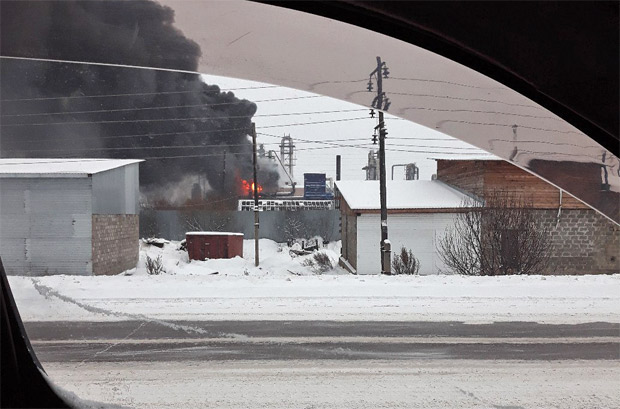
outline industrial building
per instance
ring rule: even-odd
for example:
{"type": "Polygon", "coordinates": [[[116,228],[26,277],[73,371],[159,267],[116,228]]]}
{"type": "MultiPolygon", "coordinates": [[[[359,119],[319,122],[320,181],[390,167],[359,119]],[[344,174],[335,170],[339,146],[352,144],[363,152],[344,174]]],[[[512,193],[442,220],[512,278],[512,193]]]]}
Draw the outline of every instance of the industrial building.
{"type": "Polygon", "coordinates": [[[139,253],[139,225],[138,216],[139,182],[139,160],[81,159],[25,159],[0,159],[0,255],[8,274],[37,276],[55,274],[82,275],[93,275],[116,274],[136,266],[139,253]]]}
{"type": "MultiPolygon", "coordinates": [[[[471,195],[484,199],[495,191],[501,191],[526,198],[542,223],[549,231],[551,236],[550,265],[549,274],[616,274],[620,272],[620,227],[607,217],[560,189],[509,162],[496,158],[482,158],[460,157],[452,155],[452,157],[435,157],[437,164],[437,179],[471,195]]],[[[604,177],[600,164],[582,164],[579,168],[582,173],[590,173],[591,182],[586,195],[593,204],[600,200],[616,206],[612,211],[618,211],[618,202],[606,188],[604,177]]],[[[561,169],[561,164],[556,164],[555,168],[561,169]]],[[[542,166],[533,163],[533,167],[542,166]]]]}
{"type": "MultiPolygon", "coordinates": [[[[420,274],[437,274],[443,267],[436,246],[448,227],[452,225],[457,214],[466,210],[467,195],[439,181],[431,181],[410,180],[408,181],[387,181],[387,204],[389,229],[389,238],[392,244],[392,251],[398,252],[401,246],[411,249],[420,262],[420,274]]],[[[336,200],[340,209],[342,246],[341,256],[356,274],[376,274],[380,272],[380,210],[379,181],[336,181],[336,200]]]]}

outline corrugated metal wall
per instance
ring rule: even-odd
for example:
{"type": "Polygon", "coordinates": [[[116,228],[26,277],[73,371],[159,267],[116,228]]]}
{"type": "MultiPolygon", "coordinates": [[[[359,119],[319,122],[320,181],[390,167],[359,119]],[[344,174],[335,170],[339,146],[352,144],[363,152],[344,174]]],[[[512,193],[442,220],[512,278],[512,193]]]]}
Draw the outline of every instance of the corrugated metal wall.
{"type": "Polygon", "coordinates": [[[91,178],[0,178],[0,255],[9,274],[18,275],[28,275],[65,274],[86,275],[92,273],[91,256],[91,208],[91,178]]]}
{"type": "Polygon", "coordinates": [[[92,191],[93,195],[92,214],[138,214],[139,186],[138,171],[139,173],[138,163],[135,163],[92,175],[92,191]]]}
{"type": "MultiPolygon", "coordinates": [[[[437,274],[444,266],[439,257],[436,246],[445,233],[446,228],[453,225],[456,215],[451,213],[421,213],[419,214],[404,214],[388,215],[389,238],[392,244],[392,252],[399,252],[402,245],[411,250],[420,263],[420,275],[437,274]]],[[[380,254],[379,250],[380,234],[380,214],[363,214],[357,217],[357,274],[380,274],[380,254]]]]}

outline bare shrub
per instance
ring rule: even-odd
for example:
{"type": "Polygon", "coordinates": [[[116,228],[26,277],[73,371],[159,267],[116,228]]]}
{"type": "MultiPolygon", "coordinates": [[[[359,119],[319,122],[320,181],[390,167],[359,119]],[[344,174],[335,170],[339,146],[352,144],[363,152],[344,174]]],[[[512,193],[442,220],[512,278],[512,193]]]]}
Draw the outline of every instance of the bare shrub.
{"type": "Polygon", "coordinates": [[[334,265],[330,257],[326,253],[322,252],[315,252],[311,258],[305,259],[302,263],[302,265],[309,267],[317,274],[321,274],[330,271],[334,269],[334,265]]]}
{"type": "Polygon", "coordinates": [[[305,226],[301,217],[298,212],[287,212],[283,221],[284,224],[282,229],[286,236],[287,240],[294,240],[301,237],[304,231],[305,226]]]}
{"type": "Polygon", "coordinates": [[[153,259],[147,255],[146,258],[146,269],[148,274],[151,275],[158,275],[163,273],[167,273],[163,266],[162,257],[161,255],[158,255],[156,259],[153,259]]]}
{"type": "Polygon", "coordinates": [[[459,214],[453,227],[448,230],[438,245],[440,256],[449,270],[457,274],[470,275],[510,275],[540,274],[549,266],[549,252],[551,241],[549,228],[542,223],[538,213],[533,209],[531,201],[504,191],[496,191],[487,194],[485,204],[472,200],[463,203],[469,207],[468,211],[459,214]]]}
{"type": "Polygon", "coordinates": [[[313,255],[313,258],[316,264],[318,270],[322,273],[322,272],[326,272],[332,270],[334,267],[331,259],[326,253],[320,252],[318,252],[313,255]]]}
{"type": "Polygon", "coordinates": [[[392,260],[392,274],[397,275],[403,274],[408,275],[417,275],[419,271],[420,265],[419,261],[413,254],[411,250],[401,246],[400,253],[398,254],[395,253],[394,257],[392,260]]]}
{"type": "Polygon", "coordinates": [[[184,221],[185,226],[188,231],[225,231],[230,229],[232,221],[232,217],[226,212],[220,212],[213,211],[209,212],[191,212],[186,215],[184,221]]]}

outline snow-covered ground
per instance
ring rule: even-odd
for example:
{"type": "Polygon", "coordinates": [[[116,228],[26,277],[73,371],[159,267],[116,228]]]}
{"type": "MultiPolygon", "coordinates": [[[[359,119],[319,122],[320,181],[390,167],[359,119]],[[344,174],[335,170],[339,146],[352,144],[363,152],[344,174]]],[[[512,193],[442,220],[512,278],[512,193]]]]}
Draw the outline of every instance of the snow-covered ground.
{"type": "MultiPolygon", "coordinates": [[[[262,238],[260,245],[261,266],[254,267],[253,240],[244,241],[244,257],[227,260],[189,261],[185,251],[179,251],[179,242],[169,242],[162,249],[142,243],[139,267],[118,276],[67,276],[29,277],[13,276],[8,278],[24,321],[50,321],[73,320],[98,321],[135,319],[172,320],[344,320],[489,322],[498,321],[532,321],[546,323],[620,322],[620,275],[467,277],[446,275],[428,276],[355,276],[338,267],[328,272],[318,273],[305,261],[313,256],[292,256],[286,246],[262,238]],[[148,275],[145,268],[146,255],[155,259],[161,254],[166,274],[148,275]]],[[[339,253],[339,243],[330,243],[323,251],[335,262],[339,253]]]]}
{"type": "MultiPolygon", "coordinates": [[[[243,408],[298,409],[457,408],[469,409],[512,408],[560,408],[565,409],[618,408],[620,396],[617,379],[620,372],[617,361],[578,361],[426,360],[397,361],[335,361],[331,360],[309,361],[229,361],[145,363],[89,363],[76,370],[76,363],[53,363],[45,366],[51,378],[63,387],[90,399],[133,408],[199,408],[239,409],[243,408]]],[[[88,408],[102,407],[83,405],[88,408]]]]}

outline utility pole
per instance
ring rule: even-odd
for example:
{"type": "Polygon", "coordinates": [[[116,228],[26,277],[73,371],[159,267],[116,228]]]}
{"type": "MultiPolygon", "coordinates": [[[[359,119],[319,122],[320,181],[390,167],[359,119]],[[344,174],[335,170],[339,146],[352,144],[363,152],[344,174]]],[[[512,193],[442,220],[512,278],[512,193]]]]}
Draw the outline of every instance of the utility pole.
{"type": "Polygon", "coordinates": [[[259,266],[259,205],[258,192],[257,169],[257,143],[256,130],[255,123],[252,123],[252,128],[253,154],[253,183],[252,183],[254,198],[254,229],[255,251],[255,266],[259,266]]]}
{"type": "MultiPolygon", "coordinates": [[[[379,148],[379,169],[380,191],[381,221],[381,240],[380,244],[381,258],[381,274],[391,275],[391,244],[388,239],[386,181],[385,146],[385,139],[387,135],[384,119],[384,111],[388,110],[390,105],[390,101],[385,95],[382,88],[382,79],[388,78],[389,72],[385,62],[382,62],[380,57],[376,56],[377,67],[369,74],[368,91],[372,91],[372,81],[373,75],[376,79],[377,87],[377,94],[372,103],[372,107],[379,111],[379,122],[375,129],[372,142],[376,144],[378,130],[379,148]]],[[[374,110],[371,110],[370,116],[374,118],[374,110]]]]}

